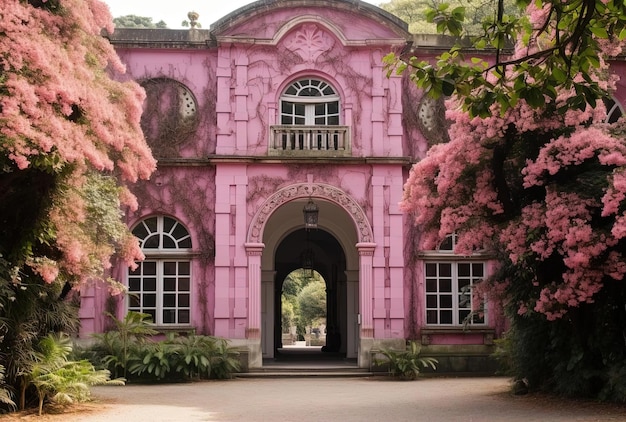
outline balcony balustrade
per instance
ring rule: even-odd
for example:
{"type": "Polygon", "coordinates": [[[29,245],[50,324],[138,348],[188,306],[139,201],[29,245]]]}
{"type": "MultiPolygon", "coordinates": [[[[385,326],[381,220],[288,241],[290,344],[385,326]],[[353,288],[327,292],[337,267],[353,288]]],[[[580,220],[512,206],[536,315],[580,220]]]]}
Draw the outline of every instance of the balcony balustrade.
{"type": "Polygon", "coordinates": [[[269,145],[269,155],[274,156],[338,156],[342,157],[347,156],[351,156],[351,146],[350,131],[348,126],[333,126],[317,125],[313,126],[295,125],[275,125],[270,128],[271,133],[269,145]]]}

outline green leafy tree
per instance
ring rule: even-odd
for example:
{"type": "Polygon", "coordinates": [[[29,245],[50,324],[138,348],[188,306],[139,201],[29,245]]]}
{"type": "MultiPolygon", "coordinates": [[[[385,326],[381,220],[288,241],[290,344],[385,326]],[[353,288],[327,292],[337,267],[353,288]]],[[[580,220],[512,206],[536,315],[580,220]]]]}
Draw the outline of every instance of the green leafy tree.
{"type": "Polygon", "coordinates": [[[167,29],[167,24],[162,20],[155,23],[153,22],[151,17],[147,17],[134,15],[123,15],[125,16],[120,16],[113,19],[113,24],[114,22],[116,28],[156,28],[167,29]]]}
{"type": "Polygon", "coordinates": [[[316,319],[325,318],[326,316],[326,286],[324,280],[320,278],[315,278],[315,279],[302,288],[298,296],[299,317],[304,326],[310,326],[316,319]]]}
{"type": "MultiPolygon", "coordinates": [[[[520,16],[505,13],[503,0],[499,0],[495,17],[483,22],[484,32],[469,43],[459,43],[432,62],[421,60],[409,54],[402,57],[392,54],[386,57],[387,65],[399,72],[410,71],[417,85],[435,98],[445,95],[456,95],[460,100],[461,106],[473,116],[487,117],[493,112],[492,105],[497,104],[502,114],[522,100],[534,108],[558,107],[561,113],[569,109],[584,109],[587,103],[594,107],[598,99],[606,96],[606,89],[592,76],[603,71],[605,54],[626,36],[626,4],[620,1],[577,0],[572,2],[516,0],[516,4],[521,7],[531,6],[533,10],[520,16]],[[572,92],[564,103],[557,102],[556,86],[572,92]],[[515,51],[511,53],[506,49],[509,42],[516,42],[515,51]],[[486,55],[480,56],[477,52],[483,51],[486,55]]],[[[426,13],[428,21],[435,23],[438,31],[457,36],[463,35],[464,8],[442,4],[426,13]]]]}
{"type": "MultiPolygon", "coordinates": [[[[452,8],[463,7],[465,15],[464,28],[466,32],[473,35],[481,34],[483,29],[482,25],[483,21],[493,18],[497,12],[497,0],[455,0],[451,1],[433,0],[392,0],[381,4],[378,6],[393,14],[408,23],[410,32],[416,34],[432,34],[436,32],[436,23],[427,19],[428,14],[430,9],[437,9],[444,4],[448,4],[452,8]]],[[[515,0],[506,0],[504,3],[505,10],[510,14],[517,14],[518,9],[515,6],[515,0]]]]}

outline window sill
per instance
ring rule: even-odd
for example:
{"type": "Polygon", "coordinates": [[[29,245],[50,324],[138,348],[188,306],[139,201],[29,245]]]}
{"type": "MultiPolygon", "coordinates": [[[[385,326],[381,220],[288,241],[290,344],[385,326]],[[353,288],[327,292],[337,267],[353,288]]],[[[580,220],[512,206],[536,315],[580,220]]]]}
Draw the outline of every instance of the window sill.
{"type": "Polygon", "coordinates": [[[164,326],[162,325],[158,326],[156,325],[152,327],[159,333],[162,334],[172,333],[172,332],[180,334],[186,334],[190,333],[195,334],[196,328],[190,325],[186,326],[179,325],[171,326],[166,325],[164,326]]]}
{"type": "Polygon", "coordinates": [[[483,344],[488,345],[493,345],[493,342],[495,334],[495,329],[486,326],[480,327],[471,327],[465,328],[461,326],[447,327],[435,327],[431,326],[421,328],[421,343],[424,345],[428,345],[432,343],[433,337],[450,335],[459,336],[473,336],[482,335],[483,339],[483,344]]]}

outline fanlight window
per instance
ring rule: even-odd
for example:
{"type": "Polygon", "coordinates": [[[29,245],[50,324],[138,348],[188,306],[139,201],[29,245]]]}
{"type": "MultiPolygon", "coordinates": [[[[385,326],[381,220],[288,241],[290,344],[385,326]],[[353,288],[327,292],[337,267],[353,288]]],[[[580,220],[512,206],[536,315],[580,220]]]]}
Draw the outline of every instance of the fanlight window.
{"type": "Polygon", "coordinates": [[[606,122],[611,124],[616,122],[619,118],[623,116],[623,113],[620,104],[612,98],[610,99],[603,99],[607,110],[607,115],[606,122]]]}
{"type": "Polygon", "coordinates": [[[141,247],[147,259],[137,263],[137,269],[128,271],[128,281],[129,297],[128,310],[149,314],[157,326],[187,325],[191,324],[191,261],[188,254],[192,246],[191,238],[186,228],[179,222],[172,218],[164,216],[157,216],[144,219],[134,227],[132,232],[138,239],[141,247]]]}
{"type": "Polygon", "coordinates": [[[339,125],[339,97],[333,87],[326,82],[316,79],[301,79],[291,84],[285,91],[281,99],[281,125],[339,125]]]}

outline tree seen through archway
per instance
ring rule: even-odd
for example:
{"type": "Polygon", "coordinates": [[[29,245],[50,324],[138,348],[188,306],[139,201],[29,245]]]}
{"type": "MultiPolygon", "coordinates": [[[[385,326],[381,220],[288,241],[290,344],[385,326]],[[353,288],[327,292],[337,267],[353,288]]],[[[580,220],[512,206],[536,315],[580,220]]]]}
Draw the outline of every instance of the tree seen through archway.
{"type": "Polygon", "coordinates": [[[284,343],[290,344],[290,340],[296,341],[308,340],[308,345],[325,345],[326,309],[326,283],[320,274],[313,270],[312,276],[307,274],[303,269],[298,269],[289,274],[283,283],[281,299],[281,324],[284,343]]]}

